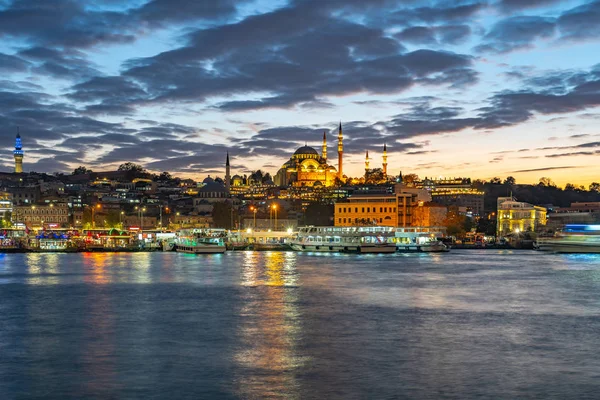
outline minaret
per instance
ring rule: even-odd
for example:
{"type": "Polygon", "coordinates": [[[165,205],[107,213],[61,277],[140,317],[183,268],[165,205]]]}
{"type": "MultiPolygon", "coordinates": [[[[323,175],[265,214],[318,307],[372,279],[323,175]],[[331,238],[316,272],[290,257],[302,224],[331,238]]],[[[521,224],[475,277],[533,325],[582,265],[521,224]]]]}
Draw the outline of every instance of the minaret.
{"type": "Polygon", "coordinates": [[[368,175],[369,171],[369,160],[370,162],[368,150],[366,151],[365,166],[365,179],[368,175]]]}
{"type": "Polygon", "coordinates": [[[343,174],[343,162],[342,164],[343,156],[343,142],[342,127],[341,122],[340,120],[338,135],[338,178],[342,180],[343,174]]]}
{"type": "Polygon", "coordinates": [[[382,163],[383,169],[383,174],[384,178],[387,178],[387,148],[385,143],[384,142],[383,153],[383,165],[382,163]]]}
{"type": "Polygon", "coordinates": [[[21,138],[20,135],[19,130],[17,127],[17,132],[15,144],[15,150],[13,151],[15,163],[15,173],[22,173],[23,171],[22,163],[24,154],[22,148],[21,138]]]}
{"type": "Polygon", "coordinates": [[[230,170],[230,166],[229,155],[227,151],[226,161],[226,165],[225,182],[225,186],[228,193],[230,190],[231,181],[230,170]]]}
{"type": "Polygon", "coordinates": [[[327,143],[326,132],[324,132],[323,135],[322,156],[325,163],[327,160],[327,143]]]}

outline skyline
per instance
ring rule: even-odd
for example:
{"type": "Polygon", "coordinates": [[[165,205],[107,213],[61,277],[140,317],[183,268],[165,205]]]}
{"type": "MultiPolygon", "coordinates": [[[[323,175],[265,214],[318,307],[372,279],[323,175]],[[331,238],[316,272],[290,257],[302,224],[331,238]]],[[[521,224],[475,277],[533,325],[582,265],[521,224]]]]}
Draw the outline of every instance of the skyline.
{"type": "Polygon", "coordinates": [[[230,152],[233,174],[261,169],[274,174],[296,149],[306,143],[318,150],[325,130],[333,165],[338,124],[341,119],[344,133],[344,173],[350,176],[363,175],[365,151],[370,154],[372,168],[381,167],[383,144],[387,145],[389,174],[415,173],[421,176],[463,176],[479,179],[514,176],[518,183],[537,183],[540,177],[549,177],[562,187],[567,183],[587,185],[598,180],[600,169],[592,161],[600,153],[595,110],[600,103],[600,66],[594,58],[599,49],[600,1],[515,0],[442,2],[352,1],[224,1],[207,3],[164,0],[117,2],[107,0],[46,2],[24,1],[0,1],[0,98],[1,154],[2,171],[12,171],[14,139],[19,125],[23,142],[25,171],[69,173],[81,164],[94,170],[113,169],[129,160],[155,172],[168,171],[180,177],[224,176],[226,151],[230,152]]]}

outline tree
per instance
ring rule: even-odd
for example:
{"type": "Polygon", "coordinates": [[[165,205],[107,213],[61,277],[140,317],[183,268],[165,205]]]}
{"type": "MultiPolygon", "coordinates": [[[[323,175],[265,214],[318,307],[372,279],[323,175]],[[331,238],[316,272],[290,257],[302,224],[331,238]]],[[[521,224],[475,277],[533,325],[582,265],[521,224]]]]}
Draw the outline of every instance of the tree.
{"type": "Polygon", "coordinates": [[[574,184],[568,183],[565,186],[565,191],[572,191],[576,190],[576,186],[574,184]]]}
{"type": "Polygon", "coordinates": [[[410,174],[404,175],[402,178],[402,182],[410,186],[410,185],[414,185],[415,183],[419,181],[419,176],[416,174],[412,173],[410,174]]]}
{"type": "Polygon", "coordinates": [[[546,177],[542,177],[541,179],[540,177],[539,184],[541,186],[552,187],[556,187],[556,185],[551,179],[546,177]]]}
{"type": "Polygon", "coordinates": [[[78,167],[73,170],[72,175],[82,175],[94,172],[92,170],[88,169],[84,166],[80,166],[78,167]]]}
{"type": "Polygon", "coordinates": [[[169,172],[165,171],[158,176],[158,180],[164,182],[168,182],[172,180],[173,178],[171,174],[169,172]]]}
{"type": "Polygon", "coordinates": [[[600,183],[594,182],[592,182],[589,186],[589,191],[591,191],[600,192],[600,183]]]}
{"type": "Polygon", "coordinates": [[[262,183],[266,183],[272,181],[272,177],[271,177],[270,173],[267,172],[263,177],[262,179],[262,183]]]}
{"type": "Polygon", "coordinates": [[[118,167],[118,171],[128,171],[137,172],[141,173],[146,171],[145,170],[141,165],[132,163],[131,162],[127,162],[127,163],[122,164],[118,167]]]}
{"type": "Polygon", "coordinates": [[[253,172],[250,176],[251,183],[255,185],[257,184],[261,184],[263,181],[263,174],[261,170],[256,170],[258,171],[253,172]]]}
{"type": "Polygon", "coordinates": [[[12,216],[11,212],[5,212],[4,216],[3,217],[0,221],[0,227],[4,228],[8,228],[12,227],[12,216]]]}
{"type": "Polygon", "coordinates": [[[105,222],[106,220],[105,226],[109,228],[122,228],[121,223],[120,212],[116,210],[111,210],[106,214],[105,218],[105,222]]]}
{"type": "Polygon", "coordinates": [[[366,183],[369,184],[375,184],[383,182],[385,179],[383,174],[383,170],[380,168],[372,168],[366,175],[366,183]]]}
{"type": "Polygon", "coordinates": [[[501,179],[498,177],[493,177],[490,181],[491,184],[501,184],[501,179]]]}
{"type": "Polygon", "coordinates": [[[516,184],[516,181],[514,177],[510,176],[509,176],[504,180],[503,184],[507,185],[511,185],[512,186],[516,184]]]}

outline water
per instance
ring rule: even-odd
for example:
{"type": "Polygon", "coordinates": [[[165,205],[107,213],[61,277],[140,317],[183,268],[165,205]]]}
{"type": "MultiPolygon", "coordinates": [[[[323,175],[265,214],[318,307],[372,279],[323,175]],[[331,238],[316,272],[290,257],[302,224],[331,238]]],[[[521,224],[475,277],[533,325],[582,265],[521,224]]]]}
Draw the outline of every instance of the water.
{"type": "Polygon", "coordinates": [[[455,398],[460,399],[483,398],[599,398],[600,381],[600,257],[584,255],[554,255],[535,252],[457,251],[436,255],[332,255],[242,252],[203,256],[170,253],[90,254],[0,254],[0,399],[76,399],[321,398],[455,398]]]}

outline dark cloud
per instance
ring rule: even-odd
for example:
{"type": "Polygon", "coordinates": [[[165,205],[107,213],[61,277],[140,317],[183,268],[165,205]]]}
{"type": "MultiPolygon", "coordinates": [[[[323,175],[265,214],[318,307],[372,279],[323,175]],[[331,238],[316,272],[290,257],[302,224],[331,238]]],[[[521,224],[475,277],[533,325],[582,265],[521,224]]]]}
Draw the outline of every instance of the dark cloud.
{"type": "Polygon", "coordinates": [[[532,16],[518,16],[508,18],[495,24],[489,32],[485,35],[483,44],[479,45],[474,49],[478,52],[501,53],[505,53],[519,49],[530,47],[535,41],[539,39],[552,37],[555,33],[555,20],[551,18],[532,16]]]}
{"type": "Polygon", "coordinates": [[[29,63],[26,61],[16,56],[0,53],[0,72],[6,73],[21,72],[26,71],[29,67],[29,63]]]}
{"type": "Polygon", "coordinates": [[[560,30],[563,39],[568,40],[593,39],[597,38],[600,34],[600,1],[592,1],[592,2],[576,7],[562,14],[558,19],[557,24],[560,30]]]}
{"type": "Polygon", "coordinates": [[[512,12],[519,10],[540,7],[552,5],[557,3],[561,0],[501,0],[498,2],[498,6],[505,11],[512,12]]]}
{"type": "Polygon", "coordinates": [[[34,47],[18,52],[19,57],[26,59],[32,63],[32,72],[43,75],[48,75],[52,77],[73,80],[83,79],[93,77],[101,74],[91,62],[87,61],[87,56],[83,53],[77,50],[69,49],[58,50],[44,47],[34,47]]]}
{"type": "Polygon", "coordinates": [[[401,41],[416,44],[438,45],[439,44],[458,44],[465,41],[471,35],[471,28],[467,25],[446,25],[444,26],[413,26],[405,29],[394,36],[401,41]]]}
{"type": "Polygon", "coordinates": [[[0,10],[0,37],[5,39],[18,38],[35,45],[46,46],[81,47],[89,47],[101,43],[120,43],[133,41],[135,37],[132,32],[135,28],[125,13],[97,11],[86,8],[90,2],[82,0],[14,0],[7,9],[0,10]]]}
{"type": "Polygon", "coordinates": [[[149,94],[149,101],[207,101],[211,97],[244,94],[251,99],[220,102],[216,107],[224,111],[242,111],[267,108],[314,107],[328,104],[323,97],[360,93],[394,93],[402,91],[420,82],[441,85],[466,84],[476,82],[476,73],[471,70],[472,58],[461,54],[423,49],[407,53],[399,43],[387,37],[383,30],[325,16],[316,8],[298,6],[249,17],[239,22],[195,31],[189,35],[189,45],[148,58],[129,61],[125,75],[136,80],[146,87],[149,94]],[[251,93],[272,95],[252,99],[251,93]]]}

